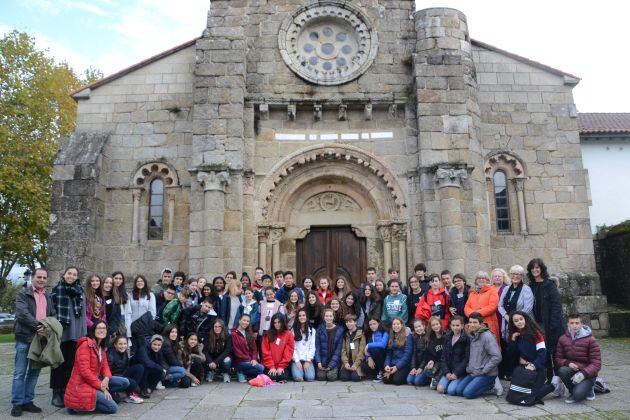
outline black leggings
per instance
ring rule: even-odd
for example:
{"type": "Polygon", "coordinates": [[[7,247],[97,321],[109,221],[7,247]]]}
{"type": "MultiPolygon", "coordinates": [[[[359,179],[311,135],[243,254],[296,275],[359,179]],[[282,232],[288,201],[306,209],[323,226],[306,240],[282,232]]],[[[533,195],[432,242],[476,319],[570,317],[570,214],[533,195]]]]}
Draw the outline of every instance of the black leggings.
{"type": "Polygon", "coordinates": [[[384,349],[374,349],[370,350],[370,357],[374,360],[375,364],[375,368],[373,369],[370,368],[367,362],[362,364],[362,368],[364,372],[367,376],[376,376],[379,372],[383,370],[384,367],[385,353],[384,349]]]}
{"type": "Polygon", "coordinates": [[[191,362],[190,371],[198,380],[203,381],[203,380],[205,376],[205,372],[204,363],[198,358],[194,357],[191,362]]]}
{"type": "Polygon", "coordinates": [[[408,375],[410,371],[410,367],[405,367],[399,370],[398,370],[393,374],[388,377],[390,378],[384,378],[383,381],[385,384],[402,385],[408,384],[406,380],[408,375]]]}
{"type": "Polygon", "coordinates": [[[268,376],[273,380],[277,382],[282,381],[288,381],[289,377],[289,370],[288,368],[284,369],[283,373],[281,374],[275,374],[273,375],[269,373],[269,369],[265,368],[264,373],[268,376]]]}
{"type": "Polygon", "coordinates": [[[60,344],[60,348],[64,358],[64,362],[55,369],[51,369],[50,380],[50,389],[59,390],[65,389],[69,381],[73,369],[76,351],[76,341],[67,341],[60,344]]]}

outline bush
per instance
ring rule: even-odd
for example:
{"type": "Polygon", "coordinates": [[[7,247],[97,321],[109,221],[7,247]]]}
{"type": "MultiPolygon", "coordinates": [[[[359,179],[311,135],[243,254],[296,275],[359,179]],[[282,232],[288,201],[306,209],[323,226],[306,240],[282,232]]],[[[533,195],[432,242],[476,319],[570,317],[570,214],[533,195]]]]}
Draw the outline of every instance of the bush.
{"type": "Polygon", "coordinates": [[[7,283],[4,289],[0,291],[0,311],[4,312],[15,313],[15,301],[17,293],[23,288],[20,284],[18,286],[8,283],[7,283]]]}

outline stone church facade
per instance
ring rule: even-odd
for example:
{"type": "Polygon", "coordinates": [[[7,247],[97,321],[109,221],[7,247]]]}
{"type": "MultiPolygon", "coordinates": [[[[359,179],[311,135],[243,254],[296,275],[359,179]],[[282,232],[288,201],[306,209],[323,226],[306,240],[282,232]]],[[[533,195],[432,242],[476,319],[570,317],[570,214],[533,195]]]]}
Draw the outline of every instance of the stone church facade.
{"type": "Polygon", "coordinates": [[[389,267],[399,267],[402,278],[412,273],[414,263],[425,262],[431,272],[446,269],[474,276],[475,271],[526,263],[533,257],[542,257],[560,280],[570,308],[589,314],[596,329],[607,330],[607,316],[595,269],[588,211],[589,189],[583,166],[572,90],[579,78],[470,38],[466,18],[460,11],[442,8],[415,11],[414,0],[231,0],[213,0],[204,35],[72,93],[79,106],[76,133],[62,140],[54,172],[49,265],[54,273],[70,262],[89,272],[143,273],[156,280],[165,265],[195,275],[213,276],[230,270],[291,269],[302,275],[343,275],[358,284],[367,266],[376,266],[382,276],[389,267]]]}

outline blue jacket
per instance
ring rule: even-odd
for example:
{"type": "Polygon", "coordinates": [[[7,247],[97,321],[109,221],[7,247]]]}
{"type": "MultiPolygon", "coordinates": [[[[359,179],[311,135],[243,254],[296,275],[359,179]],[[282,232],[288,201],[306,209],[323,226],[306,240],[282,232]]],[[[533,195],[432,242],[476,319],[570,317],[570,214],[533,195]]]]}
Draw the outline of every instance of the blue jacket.
{"type": "Polygon", "coordinates": [[[244,299],[240,294],[238,297],[241,303],[237,311],[235,319],[233,325],[228,325],[230,316],[231,308],[231,300],[229,295],[225,294],[219,305],[219,317],[224,321],[229,331],[239,325],[238,324],[243,312],[244,307],[243,305],[244,299]]]}
{"type": "Polygon", "coordinates": [[[410,366],[411,359],[413,351],[413,338],[412,334],[408,334],[405,343],[404,347],[400,348],[394,340],[392,347],[388,349],[385,361],[385,366],[391,366],[395,365],[399,371],[400,370],[410,366]]]}
{"type": "Polygon", "coordinates": [[[287,290],[285,285],[278,289],[276,293],[276,299],[282,303],[282,305],[286,303],[289,297],[289,293],[294,290],[296,290],[298,294],[300,303],[301,302],[303,302],[304,298],[302,290],[299,287],[295,286],[291,289],[287,290]]]}
{"type": "Polygon", "coordinates": [[[518,354],[518,356],[531,363],[533,363],[536,369],[542,369],[545,367],[547,356],[547,351],[544,340],[541,335],[536,343],[531,340],[519,336],[515,341],[511,341],[508,346],[508,351],[512,351],[512,354],[518,354]]]}
{"type": "Polygon", "coordinates": [[[157,353],[151,350],[150,346],[151,345],[147,342],[138,347],[137,351],[132,357],[130,361],[130,365],[141,364],[145,369],[149,368],[161,371],[163,370],[163,366],[164,360],[161,348],[157,353]]]}
{"type": "Polygon", "coordinates": [[[335,336],[333,349],[328,349],[328,334],[326,328],[326,326],[323,322],[318,328],[316,334],[316,347],[314,359],[315,364],[322,363],[323,366],[331,369],[336,368],[340,365],[341,352],[344,334],[344,329],[338,326],[337,325],[335,336]]]}
{"type": "MultiPolygon", "coordinates": [[[[389,336],[388,332],[382,331],[377,331],[372,334],[370,341],[367,345],[366,349],[368,354],[372,350],[380,349],[382,350],[386,350],[388,341],[389,341],[389,336]]],[[[366,359],[368,357],[366,354],[366,359]]]]}

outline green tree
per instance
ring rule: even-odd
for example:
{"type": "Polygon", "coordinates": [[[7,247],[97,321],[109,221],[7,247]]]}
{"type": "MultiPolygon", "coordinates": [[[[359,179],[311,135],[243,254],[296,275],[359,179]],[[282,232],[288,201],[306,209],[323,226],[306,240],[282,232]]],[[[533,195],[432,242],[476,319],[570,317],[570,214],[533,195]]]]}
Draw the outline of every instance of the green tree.
{"type": "Polygon", "coordinates": [[[49,222],[51,191],[51,179],[57,146],[56,139],[70,134],[74,129],[76,114],[76,103],[69,95],[70,91],[79,87],[82,83],[101,75],[98,70],[91,68],[85,72],[84,78],[78,78],[65,62],[59,63],[34,47],[34,40],[25,33],[14,31],[5,35],[0,41],[0,289],[12,268],[17,262],[33,268],[36,263],[43,264],[46,259],[46,243],[49,222]]]}

